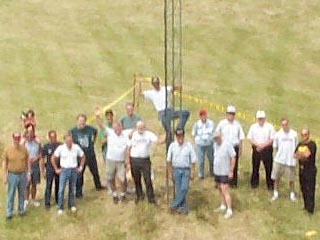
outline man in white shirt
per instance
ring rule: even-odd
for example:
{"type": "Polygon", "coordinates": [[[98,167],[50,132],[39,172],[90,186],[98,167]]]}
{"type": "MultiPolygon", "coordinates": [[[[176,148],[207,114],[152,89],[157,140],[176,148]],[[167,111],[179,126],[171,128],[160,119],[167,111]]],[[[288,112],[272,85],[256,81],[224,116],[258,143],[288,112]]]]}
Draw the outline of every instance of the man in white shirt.
{"type": "Polygon", "coordinates": [[[234,168],[235,164],[235,158],[236,154],[232,145],[228,142],[222,139],[220,132],[215,132],[214,137],[215,144],[214,147],[215,148],[214,153],[214,167],[215,181],[218,187],[219,194],[221,199],[221,204],[219,208],[214,211],[218,212],[222,212],[226,211],[224,218],[227,219],[231,217],[233,213],[232,208],[232,201],[231,196],[229,192],[229,182],[233,177],[234,168]]]}
{"type": "Polygon", "coordinates": [[[150,149],[152,145],[158,142],[158,137],[153,133],[151,131],[145,130],[145,125],[143,121],[138,121],[136,125],[136,130],[132,134],[132,136],[128,143],[126,167],[131,170],[132,176],[134,180],[135,184],[136,192],[136,203],[143,200],[144,196],[141,183],[141,175],[142,173],[145,183],[147,196],[148,198],[148,202],[155,204],[155,199],[153,187],[151,177],[151,168],[150,153],[150,149]]]}
{"type": "Polygon", "coordinates": [[[68,206],[72,212],[76,212],[75,201],[75,195],[77,176],[79,173],[80,175],[83,170],[85,162],[85,156],[83,151],[79,145],[73,143],[71,132],[64,136],[65,144],[58,146],[51,158],[51,163],[56,173],[59,174],[59,180],[58,203],[58,213],[60,216],[63,212],[64,200],[64,193],[67,181],[69,181],[69,191],[68,206]],[[60,168],[57,167],[57,162],[58,157],[60,160],[60,168]],[[80,158],[80,164],[78,167],[78,158],[80,158]]]}
{"type": "Polygon", "coordinates": [[[167,140],[169,144],[172,140],[172,134],[171,123],[173,119],[179,118],[180,120],[177,127],[184,128],[186,123],[188,120],[190,114],[188,110],[173,111],[170,99],[173,91],[180,91],[183,86],[167,86],[167,88],[160,86],[160,81],[159,77],[151,77],[151,83],[154,89],[142,91],[142,80],[139,80],[139,95],[149,100],[153,103],[154,107],[158,113],[159,119],[167,135],[167,140]],[[167,105],[166,102],[166,96],[167,98],[167,105]]]}
{"type": "Polygon", "coordinates": [[[259,175],[260,161],[262,160],[265,168],[266,178],[266,182],[268,190],[273,190],[273,181],[271,178],[272,167],[273,161],[273,150],[272,146],[275,133],[274,127],[270,123],[266,122],[266,115],[264,111],[258,110],[256,116],[257,122],[251,125],[248,133],[247,137],[250,142],[252,146],[252,168],[251,187],[256,189],[259,185],[259,175]]]}
{"type": "Polygon", "coordinates": [[[207,111],[204,109],[200,109],[199,112],[199,120],[195,123],[194,124],[192,130],[192,136],[194,137],[195,145],[195,149],[198,161],[198,178],[200,179],[204,179],[204,164],[205,156],[206,154],[209,162],[209,171],[211,176],[213,176],[213,140],[214,124],[207,116],[207,111]]]}
{"type": "Polygon", "coordinates": [[[274,156],[274,161],[272,173],[271,177],[274,181],[274,194],[270,201],[275,201],[278,197],[279,182],[283,174],[286,173],[289,180],[290,194],[290,200],[295,203],[296,199],[294,188],[296,162],[294,155],[295,151],[298,144],[297,132],[291,129],[289,125],[289,120],[284,117],[281,121],[281,128],[275,135],[273,146],[277,151],[275,158],[274,156]]]}
{"type": "Polygon", "coordinates": [[[235,165],[232,179],[229,183],[231,187],[237,187],[238,183],[238,167],[239,157],[241,156],[242,152],[242,143],[245,138],[244,132],[242,127],[240,123],[236,120],[235,121],[236,109],[234,106],[228,106],[227,109],[226,114],[226,118],[220,121],[215,131],[221,134],[222,139],[225,141],[229,142],[233,146],[236,153],[235,161],[235,165]]]}

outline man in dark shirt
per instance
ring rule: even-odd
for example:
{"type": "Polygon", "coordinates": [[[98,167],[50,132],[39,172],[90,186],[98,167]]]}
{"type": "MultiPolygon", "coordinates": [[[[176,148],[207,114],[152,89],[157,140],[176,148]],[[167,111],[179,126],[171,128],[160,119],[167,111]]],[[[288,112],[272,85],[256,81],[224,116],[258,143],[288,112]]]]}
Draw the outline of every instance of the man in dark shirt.
{"type": "MultiPolygon", "coordinates": [[[[55,191],[54,189],[55,195],[55,201],[58,205],[58,199],[59,179],[59,175],[55,173],[54,169],[51,163],[51,157],[55,150],[61,143],[57,141],[57,134],[55,130],[50,130],[48,133],[49,142],[43,146],[42,151],[42,158],[45,159],[45,174],[46,180],[45,197],[45,207],[48,208],[50,207],[51,191],[52,189],[53,179],[55,183],[55,191]]],[[[59,165],[58,162],[57,165],[59,165]]]]}
{"type": "MultiPolygon", "coordinates": [[[[79,114],[77,117],[77,126],[70,130],[74,143],[78,144],[84,152],[86,158],[86,162],[85,166],[88,165],[89,169],[93,176],[94,183],[97,191],[104,189],[101,185],[100,177],[99,175],[96,157],[94,149],[94,145],[97,135],[97,129],[93,127],[85,124],[87,119],[86,114],[79,114]]],[[[83,178],[85,167],[82,172],[78,176],[76,187],[76,198],[82,198],[83,178]]]]}
{"type": "Polygon", "coordinates": [[[310,139],[310,130],[304,127],[301,131],[301,135],[302,141],[298,145],[295,152],[295,156],[299,161],[299,177],[301,189],[304,201],[304,208],[308,213],[313,214],[315,205],[315,189],[317,169],[315,163],[317,146],[316,146],[315,142],[310,139]]]}

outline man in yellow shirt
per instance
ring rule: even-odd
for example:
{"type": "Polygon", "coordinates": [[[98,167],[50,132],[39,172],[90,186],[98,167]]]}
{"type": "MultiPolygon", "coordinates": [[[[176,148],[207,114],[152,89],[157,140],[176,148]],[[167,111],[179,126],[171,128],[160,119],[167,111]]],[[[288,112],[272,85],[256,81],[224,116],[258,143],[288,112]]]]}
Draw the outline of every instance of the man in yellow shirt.
{"type": "Polygon", "coordinates": [[[19,216],[23,216],[25,212],[24,206],[24,202],[26,186],[27,182],[30,181],[30,176],[31,166],[28,160],[28,153],[25,147],[20,144],[21,134],[17,132],[12,134],[13,144],[7,147],[4,153],[2,166],[3,168],[3,184],[8,185],[7,202],[7,206],[6,219],[11,219],[13,215],[14,198],[16,189],[18,189],[18,201],[19,199],[18,208],[19,216]]]}

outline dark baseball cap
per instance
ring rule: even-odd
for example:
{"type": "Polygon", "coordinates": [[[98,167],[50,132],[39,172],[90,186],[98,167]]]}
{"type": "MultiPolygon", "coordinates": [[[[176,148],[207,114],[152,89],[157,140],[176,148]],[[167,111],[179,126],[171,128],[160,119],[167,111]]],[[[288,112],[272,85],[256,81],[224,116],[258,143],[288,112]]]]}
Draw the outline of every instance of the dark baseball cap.
{"type": "Polygon", "coordinates": [[[178,135],[184,135],[185,133],[184,129],[182,128],[178,128],[175,130],[175,134],[178,135]]]}

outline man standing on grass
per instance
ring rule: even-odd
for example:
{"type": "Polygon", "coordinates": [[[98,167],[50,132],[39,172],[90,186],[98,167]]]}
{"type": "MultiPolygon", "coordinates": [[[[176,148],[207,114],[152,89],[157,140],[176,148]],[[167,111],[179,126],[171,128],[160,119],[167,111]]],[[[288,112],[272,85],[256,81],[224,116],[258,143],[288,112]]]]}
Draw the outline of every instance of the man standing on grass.
{"type": "Polygon", "coordinates": [[[142,119],[138,114],[134,113],[134,107],[133,103],[129,103],[131,102],[127,103],[126,104],[126,112],[127,112],[126,116],[121,117],[120,122],[124,130],[129,129],[134,129],[136,126],[137,122],[142,120],[142,119]]]}
{"type": "Polygon", "coordinates": [[[257,111],[256,116],[257,122],[251,125],[247,137],[250,142],[252,146],[252,169],[251,186],[253,189],[259,187],[259,173],[260,163],[262,160],[265,168],[266,178],[266,182],[268,190],[273,190],[273,181],[271,178],[272,167],[273,161],[273,148],[272,146],[275,133],[274,127],[270,123],[266,122],[266,116],[264,111],[257,111]]]}
{"type": "Polygon", "coordinates": [[[304,209],[310,214],[314,214],[315,202],[315,193],[317,169],[315,161],[316,161],[316,155],[317,147],[315,142],[310,139],[310,131],[306,128],[301,129],[301,134],[302,140],[298,145],[295,152],[295,156],[299,161],[299,176],[301,191],[303,196],[304,204],[304,209]]]}
{"type": "Polygon", "coordinates": [[[242,127],[240,123],[236,120],[235,121],[236,109],[234,106],[228,106],[226,112],[226,118],[220,121],[215,131],[220,133],[221,137],[222,137],[223,141],[226,141],[233,145],[235,152],[236,152],[234,172],[233,173],[233,177],[229,184],[230,184],[231,187],[236,188],[238,185],[238,167],[239,157],[241,156],[242,152],[242,143],[245,138],[244,132],[242,127]]]}
{"type": "Polygon", "coordinates": [[[200,119],[193,125],[192,134],[193,138],[194,136],[195,145],[195,149],[198,161],[198,178],[200,179],[204,179],[204,168],[205,156],[206,154],[209,162],[209,168],[210,176],[213,176],[213,134],[215,126],[214,125],[213,121],[209,120],[207,116],[207,111],[204,109],[200,109],[199,112],[199,117],[200,119]]]}
{"type": "Polygon", "coordinates": [[[13,214],[14,201],[16,189],[18,190],[18,212],[21,217],[25,214],[24,202],[26,186],[28,181],[30,181],[31,167],[30,161],[28,161],[28,153],[26,148],[20,144],[21,137],[20,133],[16,132],[12,134],[13,144],[7,147],[4,152],[2,165],[3,171],[3,183],[8,185],[7,198],[7,204],[6,219],[8,220],[12,218],[13,214]]]}
{"type": "Polygon", "coordinates": [[[55,171],[60,177],[59,181],[58,204],[58,213],[59,215],[63,214],[64,204],[64,193],[67,182],[69,182],[69,188],[68,207],[72,212],[76,212],[75,199],[75,195],[77,176],[84,170],[85,162],[85,155],[82,149],[78,145],[73,143],[72,136],[69,132],[64,138],[65,144],[58,146],[51,158],[51,163],[55,171]],[[57,163],[57,159],[60,159],[60,167],[58,167],[57,163]],[[78,163],[78,159],[80,159],[80,164],[78,163]]]}
{"type": "Polygon", "coordinates": [[[146,187],[148,202],[155,204],[155,199],[153,187],[151,177],[151,172],[150,149],[151,145],[158,142],[157,136],[153,133],[145,129],[145,125],[143,121],[138,121],[135,128],[136,129],[133,133],[128,145],[126,165],[127,169],[131,169],[131,172],[135,183],[136,193],[136,203],[143,200],[144,196],[142,189],[141,180],[141,173],[142,173],[146,187]]]}
{"type": "Polygon", "coordinates": [[[291,129],[289,125],[289,120],[284,117],[281,121],[281,128],[275,135],[273,143],[273,148],[277,150],[276,156],[274,157],[274,161],[272,173],[272,178],[274,181],[274,194],[270,201],[274,201],[278,199],[279,192],[279,185],[281,177],[285,172],[289,180],[290,194],[290,200],[295,203],[296,199],[294,188],[295,176],[296,160],[294,156],[295,151],[298,141],[297,132],[291,129]]]}
{"type": "Polygon", "coordinates": [[[183,86],[167,86],[167,88],[160,86],[160,81],[159,77],[155,76],[151,78],[151,83],[154,89],[143,91],[142,88],[142,79],[139,80],[139,95],[149,100],[153,103],[154,107],[158,113],[158,116],[164,129],[169,136],[167,134],[167,140],[172,143],[172,133],[171,124],[173,119],[178,118],[180,119],[178,126],[180,128],[184,128],[186,123],[188,120],[190,114],[188,110],[173,111],[170,99],[174,91],[180,91],[183,86]],[[167,104],[166,102],[166,95],[167,97],[167,104]],[[168,106],[166,110],[166,105],[168,106]]]}
{"type": "MultiPolygon", "coordinates": [[[[62,144],[63,143],[58,142],[57,139],[57,134],[55,130],[50,130],[48,133],[49,142],[43,146],[42,151],[42,159],[46,159],[45,164],[45,172],[46,184],[44,200],[45,200],[45,206],[46,208],[50,208],[51,202],[50,204],[51,194],[53,181],[54,179],[55,185],[54,191],[55,195],[55,201],[58,205],[58,199],[59,179],[59,175],[55,173],[54,169],[51,163],[51,158],[54,152],[58,146],[62,144]]],[[[56,164],[57,164],[58,168],[60,167],[59,159],[56,160],[58,160],[56,164]]]]}
{"type": "Polygon", "coordinates": [[[215,211],[220,212],[226,211],[224,218],[226,219],[230,218],[233,214],[232,209],[232,201],[231,196],[229,192],[229,181],[232,180],[234,170],[236,153],[232,144],[231,144],[225,140],[223,140],[221,135],[219,132],[215,132],[214,137],[215,144],[214,157],[214,167],[215,181],[217,185],[221,200],[221,206],[215,211]]]}
{"type": "Polygon", "coordinates": [[[107,180],[110,184],[114,204],[117,204],[119,202],[124,203],[126,199],[125,194],[126,190],[125,175],[126,171],[125,170],[125,162],[126,156],[127,146],[129,139],[129,135],[131,132],[131,130],[122,130],[121,122],[113,122],[113,129],[109,129],[108,127],[105,127],[100,116],[100,110],[96,108],[95,112],[97,123],[101,130],[105,130],[108,142],[108,149],[106,157],[106,164],[107,180]],[[119,197],[116,190],[116,182],[115,178],[116,176],[120,183],[120,192],[119,197]]]}
{"type": "Polygon", "coordinates": [[[167,157],[167,169],[170,180],[171,178],[174,182],[175,188],[175,197],[171,205],[170,209],[171,213],[175,213],[188,214],[188,209],[186,199],[189,187],[189,181],[194,179],[195,166],[196,162],[196,156],[192,146],[189,142],[185,141],[184,137],[185,133],[183,128],[177,128],[175,132],[176,136],[176,141],[172,142],[169,147],[167,157]]]}
{"type": "MultiPolygon", "coordinates": [[[[107,137],[106,137],[104,129],[99,131],[99,138],[101,139],[102,147],[102,156],[105,163],[106,160],[105,158],[106,156],[108,143],[107,145],[107,137]]],[[[112,129],[112,127],[114,119],[114,114],[112,110],[111,109],[107,109],[105,112],[105,118],[106,120],[105,127],[112,129]]]]}
{"type": "Polygon", "coordinates": [[[28,152],[29,157],[29,161],[31,165],[31,179],[28,183],[26,189],[25,200],[24,205],[25,209],[27,207],[29,203],[30,191],[31,189],[31,204],[36,207],[40,207],[40,202],[36,201],[37,186],[40,182],[41,177],[40,176],[40,169],[41,151],[41,147],[39,142],[35,139],[34,131],[35,130],[31,129],[25,132],[25,141],[24,145],[26,148],[28,152]]]}
{"type": "Polygon", "coordinates": [[[88,166],[93,178],[96,190],[99,191],[105,189],[101,185],[100,179],[94,147],[95,142],[97,134],[97,129],[89,125],[86,125],[87,116],[84,114],[79,114],[77,117],[77,126],[70,130],[73,140],[73,142],[79,145],[84,152],[86,159],[86,164],[83,170],[79,173],[76,186],[76,198],[82,198],[83,194],[84,174],[86,165],[88,166]]]}

